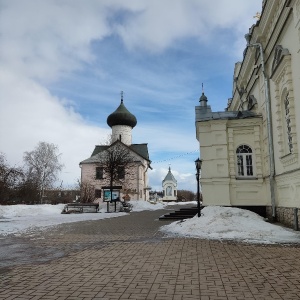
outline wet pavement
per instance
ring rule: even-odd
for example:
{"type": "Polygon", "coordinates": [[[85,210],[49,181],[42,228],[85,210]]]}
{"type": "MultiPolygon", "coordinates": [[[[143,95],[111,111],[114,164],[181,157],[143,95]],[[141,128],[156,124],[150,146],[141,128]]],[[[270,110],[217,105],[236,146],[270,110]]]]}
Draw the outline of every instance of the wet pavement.
{"type": "Polygon", "coordinates": [[[190,238],[167,237],[159,231],[160,226],[171,223],[168,221],[158,221],[158,217],[167,212],[163,210],[131,213],[123,217],[94,221],[64,224],[28,235],[0,237],[0,299],[100,299],[104,300],[115,299],[185,299],[217,300],[222,299],[300,299],[300,248],[295,246],[277,245],[258,245],[213,241],[190,238]]]}

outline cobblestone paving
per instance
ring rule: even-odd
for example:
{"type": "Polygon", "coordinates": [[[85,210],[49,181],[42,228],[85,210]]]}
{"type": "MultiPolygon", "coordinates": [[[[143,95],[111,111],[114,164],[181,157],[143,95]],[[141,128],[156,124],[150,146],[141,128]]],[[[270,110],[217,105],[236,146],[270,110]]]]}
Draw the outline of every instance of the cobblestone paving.
{"type": "Polygon", "coordinates": [[[116,299],[182,300],[191,299],[216,300],[251,299],[300,299],[300,247],[281,245],[272,246],[251,245],[228,242],[221,242],[187,238],[175,238],[165,237],[158,230],[160,226],[170,223],[156,220],[164,211],[133,213],[123,217],[96,221],[67,224],[30,236],[1,238],[0,243],[8,245],[21,245],[27,260],[9,253],[1,260],[9,262],[0,266],[0,299],[101,299],[105,300],[116,299]]]}

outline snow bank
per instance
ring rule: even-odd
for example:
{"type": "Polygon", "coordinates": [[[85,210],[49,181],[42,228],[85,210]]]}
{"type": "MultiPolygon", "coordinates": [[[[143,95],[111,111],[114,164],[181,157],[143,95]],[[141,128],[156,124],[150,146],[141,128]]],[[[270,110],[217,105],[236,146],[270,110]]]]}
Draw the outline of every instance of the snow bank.
{"type": "Polygon", "coordinates": [[[155,203],[151,203],[143,200],[132,200],[129,202],[133,207],[132,211],[137,212],[148,210],[152,210],[150,211],[156,210],[165,209],[163,208],[167,205],[166,204],[159,202],[155,203]]]}
{"type": "Polygon", "coordinates": [[[32,217],[36,216],[56,214],[60,214],[64,206],[64,204],[53,205],[49,205],[45,204],[46,205],[13,205],[1,206],[0,204],[0,219],[3,218],[14,218],[30,216],[32,217]]]}
{"type": "Polygon", "coordinates": [[[161,228],[162,231],[172,235],[184,236],[217,240],[237,240],[252,243],[265,243],[269,244],[276,243],[300,243],[300,233],[280,226],[268,223],[260,216],[252,212],[245,210],[236,208],[228,207],[210,206],[212,207],[206,207],[202,210],[202,214],[199,219],[196,215],[194,218],[181,221],[166,225],[161,228]]]}
{"type": "Polygon", "coordinates": [[[190,202],[154,202],[149,202],[142,200],[131,200],[129,203],[133,205],[133,211],[137,212],[147,210],[152,210],[150,211],[163,209],[167,206],[180,205],[197,205],[196,201],[190,202]]]}

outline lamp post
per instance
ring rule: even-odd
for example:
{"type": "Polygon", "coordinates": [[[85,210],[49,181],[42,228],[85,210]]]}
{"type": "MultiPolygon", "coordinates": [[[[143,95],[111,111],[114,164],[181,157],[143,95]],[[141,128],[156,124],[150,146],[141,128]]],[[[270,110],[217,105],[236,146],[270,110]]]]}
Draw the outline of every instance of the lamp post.
{"type": "Polygon", "coordinates": [[[199,186],[200,176],[200,172],[202,164],[202,160],[198,158],[197,159],[196,161],[195,159],[195,163],[197,174],[196,172],[197,188],[197,203],[198,217],[202,216],[201,215],[201,211],[200,206],[201,208],[200,201],[200,193],[199,186]]]}

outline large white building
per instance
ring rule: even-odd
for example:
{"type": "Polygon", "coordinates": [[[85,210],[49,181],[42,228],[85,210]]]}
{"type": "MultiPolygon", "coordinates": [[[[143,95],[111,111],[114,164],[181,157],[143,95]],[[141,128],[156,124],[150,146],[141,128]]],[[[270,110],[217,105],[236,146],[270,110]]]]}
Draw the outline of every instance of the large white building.
{"type": "Polygon", "coordinates": [[[147,144],[132,144],[132,129],[136,126],[137,122],[136,117],[128,111],[123,102],[123,96],[119,107],[111,114],[107,117],[107,124],[112,128],[111,143],[108,145],[96,145],[90,157],[80,163],[81,171],[81,182],[83,186],[88,185],[94,190],[96,202],[110,201],[110,199],[141,200],[149,200],[148,176],[147,172],[150,167],[150,162],[147,144]],[[109,152],[116,157],[119,151],[121,155],[127,153],[132,157],[132,162],[126,166],[126,170],[123,170],[121,165],[117,167],[117,173],[114,179],[112,197],[110,190],[110,175],[105,173],[105,169],[101,163],[103,157],[109,152]]]}
{"type": "Polygon", "coordinates": [[[266,210],[267,216],[271,217],[296,228],[298,223],[298,209],[300,205],[300,162],[298,154],[299,150],[300,114],[300,0],[267,0],[262,2],[262,10],[259,20],[250,29],[246,36],[247,44],[242,61],[235,64],[232,97],[228,101],[226,110],[222,112],[213,112],[208,104],[208,98],[203,94],[200,99],[200,105],[196,107],[196,136],[200,144],[201,159],[203,159],[201,180],[204,205],[250,206],[254,209],[266,210]]]}

